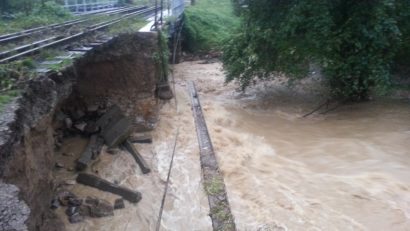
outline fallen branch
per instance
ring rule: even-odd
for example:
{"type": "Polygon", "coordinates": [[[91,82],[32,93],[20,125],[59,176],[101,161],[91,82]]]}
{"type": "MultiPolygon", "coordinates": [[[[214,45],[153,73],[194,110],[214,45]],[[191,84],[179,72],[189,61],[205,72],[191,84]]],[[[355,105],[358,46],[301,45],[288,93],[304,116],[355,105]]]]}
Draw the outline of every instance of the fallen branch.
{"type": "Polygon", "coordinates": [[[330,100],[328,99],[323,103],[321,104],[316,108],[312,111],[308,113],[301,117],[304,118],[311,115],[316,112],[320,110],[320,109],[326,105],[327,108],[330,102],[330,100]]]}

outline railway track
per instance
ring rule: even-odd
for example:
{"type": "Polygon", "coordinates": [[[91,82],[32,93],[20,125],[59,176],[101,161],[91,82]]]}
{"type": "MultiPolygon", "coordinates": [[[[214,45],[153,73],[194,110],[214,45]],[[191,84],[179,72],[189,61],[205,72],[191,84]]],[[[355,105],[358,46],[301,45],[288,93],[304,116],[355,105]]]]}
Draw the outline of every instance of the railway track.
{"type": "Polygon", "coordinates": [[[94,33],[97,31],[105,29],[117,23],[130,18],[138,16],[145,16],[152,15],[155,11],[155,7],[144,7],[144,8],[124,14],[117,18],[98,23],[87,27],[82,31],[73,35],[67,36],[53,36],[26,44],[14,48],[0,53],[0,64],[3,64],[20,59],[21,58],[35,54],[43,50],[48,48],[52,48],[68,44],[71,42],[76,41],[94,33]]]}
{"type": "MultiPolygon", "coordinates": [[[[66,28],[83,23],[93,20],[94,18],[82,18],[78,19],[72,20],[66,22],[48,25],[29,29],[13,33],[5,34],[0,36],[0,46],[8,43],[17,41],[33,35],[47,30],[51,30],[62,29],[66,28]]],[[[95,13],[94,15],[99,15],[110,16],[118,14],[125,14],[141,10],[148,8],[147,6],[138,6],[136,7],[124,8],[108,11],[95,13]]]]}

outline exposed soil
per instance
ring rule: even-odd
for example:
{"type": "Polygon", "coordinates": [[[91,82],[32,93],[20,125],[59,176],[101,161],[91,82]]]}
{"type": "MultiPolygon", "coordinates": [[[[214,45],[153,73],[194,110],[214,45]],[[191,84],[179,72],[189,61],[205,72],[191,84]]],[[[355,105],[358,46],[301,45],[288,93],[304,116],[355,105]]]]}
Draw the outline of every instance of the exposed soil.
{"type": "MultiPolygon", "coordinates": [[[[0,116],[0,176],[7,183],[16,185],[20,190],[21,196],[31,209],[31,213],[27,222],[28,230],[65,230],[61,220],[57,218],[50,208],[51,200],[61,182],[55,181],[53,170],[57,167],[61,170],[70,164],[55,163],[59,156],[54,153],[60,146],[60,142],[66,143],[67,136],[62,132],[64,119],[68,116],[79,117],[73,122],[80,122],[89,108],[106,108],[114,104],[118,106],[132,119],[133,129],[151,129],[156,118],[157,110],[155,97],[156,73],[157,67],[152,56],[157,50],[157,35],[152,33],[124,34],[93,50],[77,60],[74,65],[60,72],[34,79],[29,82],[21,97],[12,104],[8,105],[0,116]],[[102,66],[108,67],[101,72],[102,66]]],[[[78,148],[81,148],[81,140],[78,148]]]]}

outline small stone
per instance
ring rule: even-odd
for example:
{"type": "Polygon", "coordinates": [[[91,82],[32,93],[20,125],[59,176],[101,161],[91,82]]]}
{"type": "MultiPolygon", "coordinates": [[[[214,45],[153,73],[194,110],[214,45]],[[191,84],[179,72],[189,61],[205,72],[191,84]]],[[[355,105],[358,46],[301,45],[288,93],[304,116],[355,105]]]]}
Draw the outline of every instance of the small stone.
{"type": "Polygon", "coordinates": [[[66,210],[66,212],[65,210],[66,215],[70,217],[79,212],[79,208],[75,206],[69,206],[66,210]]]}
{"type": "Polygon", "coordinates": [[[87,123],[83,122],[79,123],[78,123],[73,126],[78,130],[82,132],[84,132],[85,128],[87,125],[87,123]]]}
{"type": "Polygon", "coordinates": [[[67,117],[67,118],[64,119],[65,125],[65,126],[67,129],[71,129],[73,124],[72,120],[71,119],[67,117]]]}
{"type": "Polygon", "coordinates": [[[83,201],[82,199],[76,198],[69,198],[68,201],[68,205],[72,206],[76,206],[77,207],[82,205],[83,201]]]}
{"type": "Polygon", "coordinates": [[[114,209],[121,209],[125,208],[124,200],[121,198],[119,198],[115,200],[114,205],[114,209]]]}
{"type": "Polygon", "coordinates": [[[68,166],[67,171],[73,172],[75,169],[73,167],[69,167],[68,166]]]}
{"type": "Polygon", "coordinates": [[[67,156],[71,157],[75,155],[73,153],[69,153],[63,152],[62,154],[63,156],[67,156]]]}
{"type": "Polygon", "coordinates": [[[64,165],[61,163],[57,163],[59,162],[55,163],[55,167],[58,168],[64,168],[64,165]]]}
{"type": "Polygon", "coordinates": [[[60,202],[61,205],[66,206],[67,206],[70,198],[77,198],[74,194],[68,191],[61,191],[57,193],[57,197],[59,202],[60,202]]]}
{"type": "Polygon", "coordinates": [[[78,213],[76,213],[69,217],[69,222],[73,224],[74,223],[78,223],[84,221],[84,216],[83,216],[78,213]]]}
{"type": "Polygon", "coordinates": [[[64,181],[64,184],[67,185],[75,185],[76,183],[76,181],[74,180],[68,180],[64,181]]]}
{"type": "Polygon", "coordinates": [[[60,207],[60,203],[58,199],[57,198],[53,198],[51,202],[51,204],[50,208],[53,209],[58,209],[56,208],[60,207]]]}

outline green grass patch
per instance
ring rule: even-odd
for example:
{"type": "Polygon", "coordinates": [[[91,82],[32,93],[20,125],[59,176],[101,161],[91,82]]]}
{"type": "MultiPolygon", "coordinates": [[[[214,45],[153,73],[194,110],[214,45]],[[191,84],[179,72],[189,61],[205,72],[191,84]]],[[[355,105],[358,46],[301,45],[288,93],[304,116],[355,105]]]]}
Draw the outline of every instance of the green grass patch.
{"type": "Polygon", "coordinates": [[[136,32],[148,23],[144,19],[140,18],[137,18],[133,17],[134,18],[127,19],[115,24],[110,27],[108,31],[110,35],[116,35],[122,33],[129,33],[136,32]]]}
{"type": "Polygon", "coordinates": [[[0,19],[0,34],[3,34],[15,32],[25,29],[46,25],[63,22],[73,18],[74,16],[68,11],[63,8],[59,5],[53,2],[49,1],[42,6],[38,5],[29,13],[17,12],[12,14],[6,19],[0,19]]]}
{"type": "Polygon", "coordinates": [[[185,19],[183,33],[185,38],[184,47],[191,52],[205,52],[215,50],[220,50],[223,44],[240,24],[240,18],[234,15],[233,8],[231,0],[202,0],[197,2],[197,4],[186,8],[184,15],[185,19]]]}
{"type": "Polygon", "coordinates": [[[7,103],[11,102],[14,98],[20,95],[20,92],[16,90],[11,90],[9,91],[5,91],[7,92],[0,93],[0,113],[3,112],[4,107],[7,103]]]}
{"type": "Polygon", "coordinates": [[[222,177],[216,176],[211,179],[204,182],[205,191],[206,191],[208,195],[217,195],[221,193],[223,193],[224,187],[224,183],[222,177]]]}

